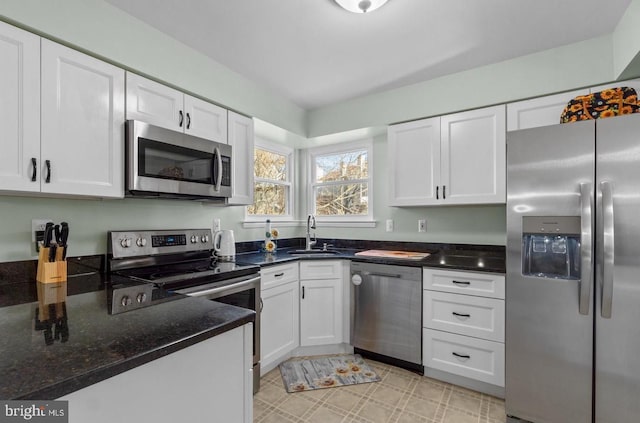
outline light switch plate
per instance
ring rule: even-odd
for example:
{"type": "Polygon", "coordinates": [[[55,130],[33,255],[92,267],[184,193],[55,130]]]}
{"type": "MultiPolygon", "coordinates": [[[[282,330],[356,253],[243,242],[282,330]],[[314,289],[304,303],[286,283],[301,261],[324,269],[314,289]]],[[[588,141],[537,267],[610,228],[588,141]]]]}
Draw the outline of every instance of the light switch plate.
{"type": "Polygon", "coordinates": [[[419,219],[418,222],[418,232],[426,232],[426,219],[419,219]]]}
{"type": "Polygon", "coordinates": [[[394,223],[392,219],[387,219],[386,222],[386,231],[388,232],[392,232],[394,229],[394,223]]]}
{"type": "Polygon", "coordinates": [[[213,228],[212,228],[214,233],[221,230],[221,220],[218,218],[214,218],[213,221],[213,228]]]}
{"type": "Polygon", "coordinates": [[[44,231],[47,223],[53,221],[50,219],[32,219],[31,225],[32,243],[34,247],[36,254],[39,250],[39,242],[44,240],[44,231]]]}

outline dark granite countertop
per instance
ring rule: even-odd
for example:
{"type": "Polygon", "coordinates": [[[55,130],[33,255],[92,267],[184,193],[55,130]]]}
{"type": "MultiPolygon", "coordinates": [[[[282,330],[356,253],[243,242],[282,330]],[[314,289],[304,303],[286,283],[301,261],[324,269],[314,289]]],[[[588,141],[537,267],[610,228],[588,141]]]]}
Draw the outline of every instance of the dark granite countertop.
{"type": "Polygon", "coordinates": [[[325,243],[333,246],[328,248],[336,253],[329,255],[294,255],[290,252],[304,247],[288,245],[284,248],[280,248],[274,253],[268,253],[257,251],[246,251],[236,255],[236,262],[264,266],[279,264],[303,259],[310,260],[349,259],[347,260],[420,267],[430,267],[457,270],[478,271],[496,273],[505,273],[505,251],[503,246],[495,246],[399,242],[335,240],[319,240],[318,245],[325,243]],[[419,260],[412,259],[367,257],[354,255],[358,252],[370,249],[430,252],[430,256],[419,260]]]}
{"type": "Polygon", "coordinates": [[[38,303],[35,297],[35,281],[12,284],[0,283],[0,297],[4,306],[0,308],[0,329],[3,339],[0,345],[0,399],[54,399],[123,372],[254,320],[256,314],[250,310],[199,298],[176,295],[159,304],[117,315],[109,315],[107,309],[107,292],[104,288],[103,275],[93,274],[69,278],[68,295],[64,304],[69,338],[63,343],[64,334],[49,345],[45,343],[45,330],[36,317],[38,303]]]}

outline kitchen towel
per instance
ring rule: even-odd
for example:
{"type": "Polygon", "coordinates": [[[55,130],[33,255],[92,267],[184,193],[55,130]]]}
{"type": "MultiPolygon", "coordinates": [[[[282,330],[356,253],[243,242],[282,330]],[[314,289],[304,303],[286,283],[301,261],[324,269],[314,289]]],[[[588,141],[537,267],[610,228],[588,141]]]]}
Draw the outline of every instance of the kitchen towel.
{"type": "Polygon", "coordinates": [[[290,393],[341,386],[375,382],[382,380],[367,364],[360,355],[343,354],[331,356],[296,358],[284,362],[279,366],[285,389],[290,393]]]}

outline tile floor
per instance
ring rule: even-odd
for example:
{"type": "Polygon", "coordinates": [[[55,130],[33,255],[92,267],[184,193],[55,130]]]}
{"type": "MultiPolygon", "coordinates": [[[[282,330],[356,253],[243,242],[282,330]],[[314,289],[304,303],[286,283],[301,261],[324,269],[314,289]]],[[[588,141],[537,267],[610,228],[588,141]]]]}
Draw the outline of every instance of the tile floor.
{"type": "Polygon", "coordinates": [[[399,368],[367,359],[367,363],[375,370],[383,380],[379,382],[288,394],[284,388],[278,367],[261,378],[261,390],[254,397],[254,423],[345,423],[350,422],[379,423],[502,423],[506,421],[503,400],[442,382],[427,378],[399,368]]]}

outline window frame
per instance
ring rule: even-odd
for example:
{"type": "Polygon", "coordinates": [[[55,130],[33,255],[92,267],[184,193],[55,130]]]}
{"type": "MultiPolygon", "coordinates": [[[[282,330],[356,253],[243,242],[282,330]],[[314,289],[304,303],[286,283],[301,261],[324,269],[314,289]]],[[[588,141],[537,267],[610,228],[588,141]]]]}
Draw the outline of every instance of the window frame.
{"type": "Polygon", "coordinates": [[[361,222],[368,224],[373,222],[375,224],[373,213],[374,202],[373,193],[374,166],[373,165],[373,140],[369,138],[351,142],[333,144],[319,147],[315,147],[308,149],[308,174],[309,188],[307,208],[310,214],[315,215],[317,221],[338,226],[355,226],[354,224],[361,222]],[[321,215],[316,215],[316,191],[317,187],[324,187],[344,185],[355,183],[367,183],[368,196],[367,215],[337,215],[333,216],[321,215]],[[347,182],[343,182],[333,181],[325,183],[320,183],[316,182],[316,158],[320,156],[336,155],[351,152],[358,151],[364,149],[367,153],[367,178],[351,180],[347,182]]]}
{"type": "Polygon", "coordinates": [[[255,150],[262,150],[284,156],[286,160],[286,165],[285,173],[286,177],[285,181],[274,180],[255,176],[255,166],[254,169],[254,178],[253,183],[254,197],[255,199],[255,187],[257,183],[268,183],[285,186],[288,190],[288,195],[286,201],[286,214],[280,215],[271,215],[267,214],[257,215],[249,214],[248,209],[250,205],[244,207],[245,222],[264,222],[267,218],[272,221],[285,222],[294,220],[295,200],[295,189],[294,185],[295,167],[295,150],[291,147],[264,139],[256,137],[254,148],[254,163],[255,161],[255,150]]]}

